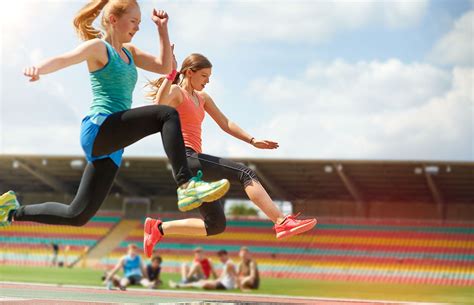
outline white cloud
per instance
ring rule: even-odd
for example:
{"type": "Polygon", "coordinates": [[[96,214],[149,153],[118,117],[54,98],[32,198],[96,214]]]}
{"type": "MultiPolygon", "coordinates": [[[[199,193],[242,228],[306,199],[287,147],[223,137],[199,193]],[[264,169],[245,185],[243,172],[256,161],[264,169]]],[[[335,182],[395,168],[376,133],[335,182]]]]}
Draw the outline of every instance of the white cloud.
{"type": "Polygon", "coordinates": [[[10,132],[4,134],[3,142],[4,148],[3,153],[10,154],[25,154],[70,155],[82,155],[79,138],[80,121],[72,121],[69,124],[61,122],[54,122],[47,124],[40,122],[32,122],[26,126],[16,125],[14,130],[5,128],[10,132]]]}
{"type": "Polygon", "coordinates": [[[360,1],[356,2],[344,1],[311,1],[307,0],[289,1],[282,0],[274,1],[193,1],[184,3],[170,0],[153,2],[156,6],[167,10],[170,14],[170,26],[173,36],[178,43],[195,44],[230,45],[241,43],[280,42],[287,43],[317,43],[330,39],[336,32],[354,30],[368,25],[395,28],[409,27],[417,24],[423,16],[428,6],[428,0],[408,1],[360,1]]]}
{"type": "Polygon", "coordinates": [[[360,113],[403,110],[406,106],[413,106],[425,102],[429,97],[442,93],[447,89],[449,76],[441,70],[427,64],[415,63],[407,66],[395,58],[384,62],[376,61],[367,62],[363,61],[353,64],[340,60],[336,60],[331,63],[314,63],[306,70],[304,78],[307,82],[296,79],[291,79],[276,76],[269,84],[267,79],[256,80],[253,85],[255,91],[265,85],[267,90],[260,90],[263,99],[269,106],[277,103],[281,106],[290,108],[295,106],[294,98],[295,92],[304,97],[304,103],[308,103],[305,107],[314,112],[322,113],[338,111],[360,113]]]}
{"type": "Polygon", "coordinates": [[[443,64],[464,65],[474,65],[474,10],[470,10],[454,22],[453,28],[436,43],[429,57],[429,58],[435,62],[443,64]]]}
{"type": "MultiPolygon", "coordinates": [[[[77,6],[78,2],[70,0],[66,1],[53,1],[31,0],[16,0],[14,1],[9,1],[8,5],[4,7],[0,11],[0,22],[2,26],[2,32],[3,36],[2,47],[14,44],[23,44],[24,40],[28,37],[29,33],[35,28],[47,26],[48,30],[44,32],[45,35],[49,33],[55,33],[53,28],[56,20],[50,17],[65,11],[65,9],[77,6]],[[74,6],[70,4],[75,4],[74,6]]],[[[64,16],[62,17],[69,17],[68,15],[64,16]]]]}
{"type": "MultiPolygon", "coordinates": [[[[279,151],[271,155],[282,157],[313,158],[452,159],[465,159],[474,160],[472,120],[474,69],[466,68],[456,68],[451,71],[442,70],[426,64],[405,64],[396,60],[350,63],[339,60],[328,64],[317,63],[308,68],[305,75],[297,79],[290,79],[283,77],[256,80],[250,88],[257,95],[261,95],[268,108],[272,110],[273,118],[266,123],[262,123],[252,131],[259,136],[265,136],[265,132],[273,131],[281,145],[279,151]]],[[[238,150],[240,146],[230,145],[229,152],[246,153],[238,150]]],[[[265,156],[262,151],[258,156],[265,156]]]]}
{"type": "MultiPolygon", "coordinates": [[[[389,26],[395,28],[401,28],[405,27],[410,26],[419,22],[423,16],[428,5],[428,1],[421,1],[403,0],[401,1],[390,1],[388,5],[383,5],[383,14],[382,14],[384,22],[389,26]]],[[[378,3],[382,3],[379,0],[378,3]]]]}

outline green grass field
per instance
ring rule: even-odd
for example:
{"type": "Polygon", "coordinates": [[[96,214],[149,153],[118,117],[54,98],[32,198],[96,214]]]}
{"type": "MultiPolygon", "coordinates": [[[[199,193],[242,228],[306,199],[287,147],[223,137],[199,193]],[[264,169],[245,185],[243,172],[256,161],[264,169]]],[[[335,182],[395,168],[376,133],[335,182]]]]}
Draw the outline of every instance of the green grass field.
{"type": "MultiPolygon", "coordinates": [[[[474,289],[470,287],[460,287],[425,285],[410,285],[388,284],[362,283],[334,282],[307,280],[263,278],[260,289],[254,293],[262,294],[304,296],[336,298],[344,298],[405,301],[436,302],[445,302],[463,304],[474,304],[474,289]]],[[[61,268],[10,266],[0,266],[0,281],[32,282],[41,283],[102,286],[101,280],[102,272],[97,270],[74,268],[75,269],[61,268]]],[[[163,274],[162,279],[165,284],[164,289],[169,289],[167,283],[169,279],[178,280],[179,274],[163,274]]]]}

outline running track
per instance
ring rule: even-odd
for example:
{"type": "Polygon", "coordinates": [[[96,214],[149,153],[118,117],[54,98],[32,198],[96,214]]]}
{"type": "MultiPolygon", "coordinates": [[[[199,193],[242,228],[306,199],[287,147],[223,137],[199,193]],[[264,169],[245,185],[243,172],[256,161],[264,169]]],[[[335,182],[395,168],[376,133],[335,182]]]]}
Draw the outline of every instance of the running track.
{"type": "Polygon", "coordinates": [[[70,304],[74,305],[95,304],[117,304],[121,303],[134,304],[146,303],[149,304],[189,304],[193,305],[230,304],[240,305],[247,304],[319,304],[326,305],[330,304],[339,305],[352,305],[385,304],[395,305],[402,304],[422,305],[435,304],[433,303],[417,303],[337,299],[329,299],[298,297],[227,293],[183,291],[132,289],[125,291],[109,291],[103,288],[82,286],[62,286],[42,284],[36,284],[9,282],[0,282],[0,305],[14,304],[23,305],[30,304],[39,305],[54,304],[61,305],[70,304]]]}

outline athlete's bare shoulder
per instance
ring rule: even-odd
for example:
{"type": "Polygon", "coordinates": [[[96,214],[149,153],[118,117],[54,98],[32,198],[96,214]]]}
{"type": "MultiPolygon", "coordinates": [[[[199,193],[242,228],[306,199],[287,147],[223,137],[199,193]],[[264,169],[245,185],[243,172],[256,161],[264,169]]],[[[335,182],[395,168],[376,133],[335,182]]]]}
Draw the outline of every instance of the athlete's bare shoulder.
{"type": "Polygon", "coordinates": [[[83,43],[84,47],[90,48],[94,50],[101,50],[106,48],[104,42],[99,38],[93,38],[95,39],[88,40],[83,43]]]}
{"type": "Polygon", "coordinates": [[[125,48],[133,54],[135,55],[136,47],[131,43],[124,43],[123,46],[125,48]]]}
{"type": "Polygon", "coordinates": [[[204,100],[204,102],[212,101],[212,99],[209,94],[204,91],[200,91],[196,93],[204,100]]]}
{"type": "Polygon", "coordinates": [[[108,55],[105,43],[99,38],[95,38],[87,41],[83,43],[84,48],[87,49],[87,53],[91,55],[88,58],[88,67],[90,72],[100,69],[106,65],[108,61],[108,55]]]}

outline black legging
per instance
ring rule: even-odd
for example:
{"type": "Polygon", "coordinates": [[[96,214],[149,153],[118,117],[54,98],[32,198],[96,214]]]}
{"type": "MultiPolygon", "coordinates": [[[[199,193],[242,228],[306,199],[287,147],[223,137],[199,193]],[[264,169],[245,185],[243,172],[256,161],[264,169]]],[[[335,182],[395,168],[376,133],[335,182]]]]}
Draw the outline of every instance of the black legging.
{"type": "MultiPolygon", "coordinates": [[[[187,157],[189,168],[194,172],[201,170],[206,173],[206,179],[215,180],[225,178],[232,182],[240,183],[244,188],[254,182],[259,183],[256,173],[254,171],[243,164],[229,160],[205,154],[201,154],[196,152],[190,148],[186,148],[187,157]]],[[[219,199],[218,201],[209,203],[204,203],[200,206],[199,210],[204,219],[207,235],[215,235],[224,232],[226,227],[226,219],[221,201],[219,199]]]]}
{"type": "MultiPolygon", "coordinates": [[[[185,183],[193,176],[188,166],[178,113],[174,108],[161,105],[154,105],[136,108],[112,114],[101,125],[94,143],[93,152],[94,156],[106,155],[128,146],[149,135],[161,132],[163,145],[171,164],[176,182],[179,186],[185,183]]],[[[88,222],[97,211],[107,196],[112,186],[118,170],[117,165],[109,158],[104,158],[87,164],[76,195],[70,205],[52,202],[22,206],[13,213],[14,221],[32,221],[49,224],[55,224],[81,226],[88,222]]]]}

